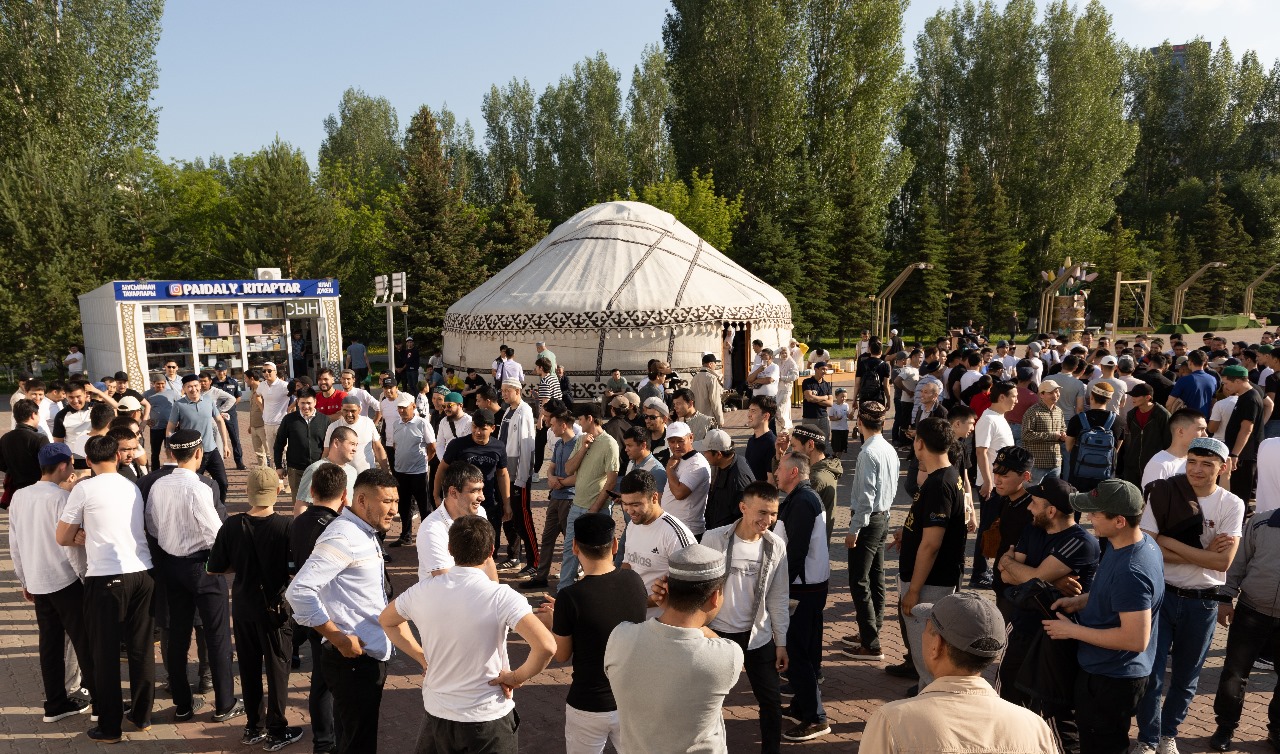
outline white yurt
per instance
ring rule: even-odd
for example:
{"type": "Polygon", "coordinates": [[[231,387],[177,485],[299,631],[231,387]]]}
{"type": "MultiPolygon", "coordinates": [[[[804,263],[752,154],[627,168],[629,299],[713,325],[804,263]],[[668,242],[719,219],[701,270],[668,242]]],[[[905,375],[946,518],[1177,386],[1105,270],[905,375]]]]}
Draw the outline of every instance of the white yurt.
{"type": "Polygon", "coordinates": [[[772,348],[787,344],[792,330],[790,303],[782,294],[722,254],[666,212],[639,202],[610,202],[587,208],[556,228],[531,249],[448,309],[443,329],[443,355],[447,364],[461,368],[474,367],[487,376],[501,344],[516,349],[516,360],[532,375],[536,342],[544,341],[568,375],[577,399],[596,396],[615,367],[633,384],[644,374],[649,358],[663,359],[686,378],[699,369],[705,352],[719,355],[732,375],[743,375],[753,338],[772,348]]]}

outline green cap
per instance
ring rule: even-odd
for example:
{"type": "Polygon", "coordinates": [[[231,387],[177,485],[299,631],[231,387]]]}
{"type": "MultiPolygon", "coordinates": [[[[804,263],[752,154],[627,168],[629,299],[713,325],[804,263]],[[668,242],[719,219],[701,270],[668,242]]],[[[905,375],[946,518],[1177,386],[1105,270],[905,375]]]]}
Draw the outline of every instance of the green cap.
{"type": "Polygon", "coordinates": [[[1271,354],[1274,350],[1273,345],[1269,344],[1264,344],[1257,347],[1256,351],[1261,354],[1271,354]]]}
{"type": "Polygon", "coordinates": [[[445,397],[445,403],[463,404],[464,402],[463,396],[457,392],[450,392],[445,397]]]}
{"type": "Polygon", "coordinates": [[[1077,511],[1089,513],[1102,512],[1114,515],[1136,516],[1143,514],[1144,502],[1140,490],[1130,482],[1120,479],[1103,480],[1092,492],[1081,492],[1072,494],[1070,498],[1071,506],[1077,511]]]}
{"type": "Polygon", "coordinates": [[[1249,375],[1247,368],[1241,365],[1231,365],[1223,368],[1222,373],[1222,377],[1227,377],[1243,379],[1247,379],[1249,375]]]}

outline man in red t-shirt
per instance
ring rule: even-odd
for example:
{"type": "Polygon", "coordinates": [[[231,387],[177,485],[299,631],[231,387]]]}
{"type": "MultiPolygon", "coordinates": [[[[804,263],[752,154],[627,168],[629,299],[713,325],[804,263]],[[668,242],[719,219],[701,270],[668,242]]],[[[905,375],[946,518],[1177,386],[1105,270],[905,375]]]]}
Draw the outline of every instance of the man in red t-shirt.
{"type": "Polygon", "coordinates": [[[317,377],[317,384],[316,407],[317,412],[328,417],[331,421],[337,416],[341,409],[342,402],[347,394],[343,391],[334,388],[335,378],[333,371],[327,367],[321,369],[317,377]]]}

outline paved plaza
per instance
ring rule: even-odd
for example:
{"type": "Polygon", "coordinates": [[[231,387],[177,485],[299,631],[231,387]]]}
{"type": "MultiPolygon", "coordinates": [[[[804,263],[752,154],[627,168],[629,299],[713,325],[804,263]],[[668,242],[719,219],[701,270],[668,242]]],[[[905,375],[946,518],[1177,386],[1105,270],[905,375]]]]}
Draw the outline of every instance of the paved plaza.
{"type": "MultiPolygon", "coordinates": [[[[882,667],[902,661],[904,649],[896,621],[887,620],[882,641],[887,660],[877,663],[850,660],[839,653],[839,637],[857,632],[851,610],[843,542],[848,519],[847,505],[857,443],[845,460],[832,547],[832,578],[826,618],[823,697],[833,734],[789,747],[820,752],[855,752],[868,716],[881,704],[901,697],[911,683],[885,674],[882,667]]],[[[82,734],[90,727],[87,715],[43,725],[34,612],[22,597],[9,560],[6,513],[0,515],[0,624],[0,688],[6,690],[0,704],[0,754],[93,751],[99,749],[82,734]]],[[[244,718],[221,724],[210,723],[208,706],[192,722],[172,725],[173,705],[163,692],[158,692],[152,727],[148,732],[126,732],[124,748],[149,754],[249,751],[238,744],[244,718]]],[[[562,752],[563,707],[570,676],[568,665],[554,665],[515,694],[520,721],[520,751],[541,754],[562,752]]],[[[423,713],[420,686],[421,676],[415,663],[398,655],[391,662],[382,707],[380,751],[389,754],[412,752],[423,713]]],[[[1212,703],[1225,650],[1226,630],[1219,627],[1188,719],[1178,742],[1183,753],[1207,751],[1207,739],[1214,727],[1212,703]]],[[[1277,679],[1274,672],[1256,672],[1250,681],[1244,717],[1237,733],[1238,752],[1273,752],[1265,742],[1267,708],[1277,679]]],[[[744,673],[724,704],[731,752],[758,752],[758,729],[753,699],[744,673]]],[[[307,726],[306,696],[313,659],[304,651],[301,668],[290,675],[289,724],[307,726]]],[[[397,594],[416,581],[416,548],[393,549],[389,572],[397,594]]],[[[245,473],[232,470],[229,507],[233,514],[247,509],[244,493],[245,473]]],[[[726,421],[735,437],[745,437],[745,412],[728,413],[726,421]]],[[[541,532],[546,500],[546,485],[539,485],[535,492],[535,519],[541,532]]],[[[893,524],[900,524],[910,500],[900,492],[893,511],[893,524]]],[[[523,642],[512,633],[512,666],[524,660],[523,642]]],[[[889,584],[896,579],[897,554],[890,551],[887,564],[889,584]]],[[[303,740],[287,751],[310,752],[309,726],[303,740]]],[[[157,648],[157,684],[163,683],[164,673],[157,648]]],[[[887,612],[893,615],[897,601],[891,587],[887,612]]],[[[536,606],[542,601],[540,593],[532,593],[529,601],[536,606]]],[[[279,505],[277,511],[287,513],[288,505],[279,505]]]]}

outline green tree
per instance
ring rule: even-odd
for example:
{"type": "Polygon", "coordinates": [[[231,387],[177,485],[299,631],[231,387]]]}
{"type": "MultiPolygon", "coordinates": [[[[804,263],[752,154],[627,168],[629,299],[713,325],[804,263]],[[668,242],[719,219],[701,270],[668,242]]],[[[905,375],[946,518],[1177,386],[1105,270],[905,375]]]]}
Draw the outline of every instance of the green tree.
{"type": "Polygon", "coordinates": [[[438,342],[447,308],[486,279],[488,271],[482,262],[477,245],[481,222],[475,210],[464,202],[460,188],[451,184],[453,165],[445,156],[441,132],[434,113],[425,104],[415,114],[406,130],[404,169],[400,193],[390,213],[388,262],[393,271],[408,271],[409,330],[425,343],[438,342]]]}
{"type": "Polygon", "coordinates": [[[667,76],[665,53],[658,45],[650,45],[645,48],[639,65],[635,66],[627,99],[626,128],[626,151],[629,168],[629,186],[636,187],[657,183],[672,176],[675,169],[674,158],[666,114],[671,105],[671,94],[667,76]]]}
{"type": "Polygon", "coordinates": [[[831,297],[831,281],[838,272],[839,261],[835,254],[834,237],[839,217],[826,191],[819,185],[818,179],[807,162],[799,178],[796,192],[784,215],[788,234],[792,237],[800,255],[802,279],[806,282],[796,292],[795,301],[804,312],[811,338],[836,331],[838,320],[837,314],[839,303],[831,297]]]}
{"type": "Polygon", "coordinates": [[[1225,200],[1222,181],[1220,177],[1214,179],[1211,191],[1200,215],[1195,234],[1195,244],[1200,253],[1200,263],[1221,262],[1224,266],[1209,270],[1187,293],[1185,314],[1234,313],[1238,310],[1236,303],[1242,298],[1244,288],[1252,279],[1255,273],[1255,266],[1252,261],[1251,246],[1252,240],[1244,230],[1240,220],[1225,200]]]}
{"type": "Polygon", "coordinates": [[[481,243],[483,263],[490,273],[497,273],[539,242],[548,233],[548,222],[538,217],[533,206],[521,189],[519,176],[513,171],[509,177],[503,201],[491,208],[486,219],[481,243]]]}
{"type": "Polygon", "coordinates": [[[514,78],[503,87],[492,86],[483,99],[482,110],[485,126],[486,189],[484,193],[486,204],[496,202],[503,194],[506,178],[513,170],[521,177],[522,185],[531,186],[534,178],[537,96],[527,79],[519,80],[514,78]]]}
{"type": "Polygon", "coordinates": [[[855,164],[849,177],[835,198],[836,224],[832,239],[832,258],[835,264],[828,288],[831,307],[841,315],[837,317],[836,332],[841,348],[845,345],[851,330],[861,328],[863,323],[871,322],[872,314],[868,296],[878,293],[884,281],[883,271],[888,258],[884,246],[884,222],[874,208],[874,202],[864,193],[865,183],[861,181],[855,164]]]}
{"type": "Polygon", "coordinates": [[[1032,292],[1026,270],[1035,268],[1028,267],[1022,256],[1025,245],[1016,235],[1012,222],[1007,198],[999,182],[992,184],[990,197],[985,210],[985,243],[986,283],[996,294],[995,318],[997,323],[1003,323],[1016,311],[1022,312],[1032,292]]]}
{"type": "Polygon", "coordinates": [[[245,268],[280,266],[286,277],[304,277],[319,266],[331,250],[328,244],[332,215],[330,203],[312,181],[307,161],[300,150],[277,138],[269,145],[250,156],[238,155],[231,160],[234,210],[230,248],[245,268]]]}
{"type": "Polygon", "coordinates": [[[961,322],[971,319],[978,321],[985,320],[988,303],[985,293],[991,285],[986,276],[987,266],[985,240],[978,213],[974,186],[967,166],[962,166],[958,181],[951,197],[949,248],[947,259],[951,289],[954,293],[952,308],[954,321],[961,322]]]}
{"type": "Polygon", "coordinates": [[[668,212],[716,249],[728,255],[731,251],[734,232],[743,217],[741,196],[731,199],[716,194],[713,176],[709,174],[702,176],[695,169],[688,182],[670,178],[657,183],[644,186],[637,195],[635,191],[629,191],[628,200],[641,201],[668,212]]]}
{"type": "Polygon", "coordinates": [[[318,160],[320,183],[327,189],[341,183],[358,187],[357,201],[369,205],[380,192],[391,190],[399,179],[399,165],[401,158],[401,135],[396,110],[385,97],[374,97],[357,88],[348,88],[343,94],[337,113],[326,117],[322,125],[326,135],[320,146],[318,160]],[[334,174],[339,167],[343,173],[340,177],[334,174]]]}
{"type": "Polygon", "coordinates": [[[904,264],[912,261],[932,264],[932,269],[918,271],[919,279],[912,283],[909,295],[897,298],[902,332],[912,334],[917,338],[928,339],[944,331],[946,295],[950,289],[946,256],[946,237],[941,227],[937,209],[926,195],[921,200],[915,211],[912,231],[905,249],[907,258],[904,264]]]}
{"type": "Polygon", "coordinates": [[[810,334],[819,335],[813,328],[809,312],[803,307],[800,293],[807,283],[804,278],[802,254],[795,242],[782,225],[766,214],[761,213],[751,217],[744,225],[739,235],[738,248],[754,255],[748,261],[748,265],[780,292],[788,298],[792,308],[792,319],[794,330],[807,338],[810,334]]]}

